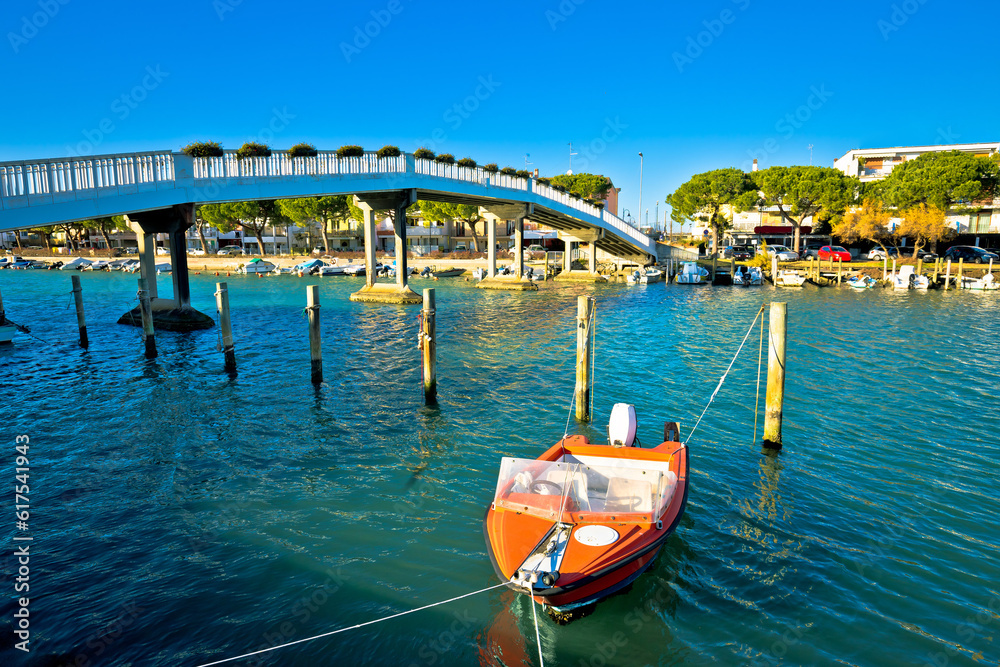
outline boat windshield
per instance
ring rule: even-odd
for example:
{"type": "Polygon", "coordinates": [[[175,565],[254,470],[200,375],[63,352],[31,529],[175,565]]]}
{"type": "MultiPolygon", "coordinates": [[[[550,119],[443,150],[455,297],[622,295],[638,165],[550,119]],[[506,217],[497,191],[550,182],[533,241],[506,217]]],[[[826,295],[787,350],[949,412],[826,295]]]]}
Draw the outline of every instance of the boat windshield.
{"type": "Polygon", "coordinates": [[[503,458],[494,501],[496,506],[550,520],[569,523],[588,522],[650,523],[656,521],[669,503],[676,486],[676,475],[672,472],[644,465],[644,461],[600,459],[600,463],[585,462],[543,461],[532,459],[503,458]]]}

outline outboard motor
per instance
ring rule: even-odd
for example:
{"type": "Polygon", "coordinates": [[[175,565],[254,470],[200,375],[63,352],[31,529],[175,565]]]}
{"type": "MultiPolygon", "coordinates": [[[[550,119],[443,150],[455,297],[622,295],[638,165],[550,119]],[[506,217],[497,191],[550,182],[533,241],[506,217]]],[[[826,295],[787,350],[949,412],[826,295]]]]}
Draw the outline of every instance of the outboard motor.
{"type": "Polygon", "coordinates": [[[613,406],[608,426],[608,441],[611,446],[620,447],[628,447],[635,446],[637,427],[637,420],[634,406],[630,404],[618,403],[613,406]]]}
{"type": "Polygon", "coordinates": [[[426,277],[430,275],[431,271],[430,272],[430,267],[427,266],[426,265],[420,273],[421,277],[426,277]]]}

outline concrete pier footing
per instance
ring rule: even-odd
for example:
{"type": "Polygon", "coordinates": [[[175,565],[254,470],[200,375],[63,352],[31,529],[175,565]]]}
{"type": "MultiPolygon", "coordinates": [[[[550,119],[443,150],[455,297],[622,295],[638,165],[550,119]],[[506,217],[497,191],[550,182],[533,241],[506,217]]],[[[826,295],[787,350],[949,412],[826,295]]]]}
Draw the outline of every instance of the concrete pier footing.
{"type": "Polygon", "coordinates": [[[532,281],[514,276],[496,276],[492,278],[486,278],[478,283],[477,287],[481,289],[503,290],[514,291],[538,291],[538,285],[532,281]]]}
{"type": "Polygon", "coordinates": [[[407,286],[401,287],[397,284],[383,283],[375,283],[364,287],[350,295],[350,300],[358,302],[388,304],[419,304],[423,302],[423,297],[415,292],[407,286]]]}

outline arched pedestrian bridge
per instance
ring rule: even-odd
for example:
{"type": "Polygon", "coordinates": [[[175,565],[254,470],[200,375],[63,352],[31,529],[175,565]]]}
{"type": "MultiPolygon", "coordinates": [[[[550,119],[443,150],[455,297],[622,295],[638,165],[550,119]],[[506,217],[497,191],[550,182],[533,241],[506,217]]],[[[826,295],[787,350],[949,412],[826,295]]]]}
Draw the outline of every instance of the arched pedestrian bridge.
{"type": "Polygon", "coordinates": [[[315,157],[290,158],[283,151],[266,158],[237,159],[234,151],[228,151],[220,158],[194,158],[178,152],[151,152],[0,163],[0,232],[72,221],[166,209],[177,205],[347,194],[379,200],[391,199],[391,193],[414,192],[419,199],[477,205],[509,211],[509,206],[532,205],[528,219],[584,240],[611,254],[643,263],[656,257],[655,243],[612,213],[530,179],[415,158],[410,154],[380,159],[372,152],[360,157],[338,158],[334,152],[321,152],[315,157]]]}
{"type": "MultiPolygon", "coordinates": [[[[196,204],[348,194],[354,195],[365,212],[366,285],[350,298],[363,302],[420,303],[421,297],[408,288],[405,209],[419,199],[480,205],[502,219],[514,219],[516,244],[521,245],[524,219],[530,219],[570,235],[569,243],[584,242],[620,258],[645,264],[656,259],[655,242],[614,215],[534,180],[416,158],[411,154],[382,158],[371,152],[359,157],[338,158],[334,152],[320,152],[316,156],[291,158],[284,152],[267,157],[238,159],[232,150],[219,157],[195,158],[178,152],[155,152],[0,163],[0,232],[124,214],[137,234],[142,275],[152,297],[157,298],[153,234],[167,233],[171,249],[174,299],[154,301],[154,308],[170,312],[178,327],[211,325],[211,319],[191,309],[184,231],[194,222],[196,204]],[[375,212],[379,210],[393,210],[397,274],[396,285],[375,282],[375,212]]],[[[523,256],[517,252],[513,279],[502,279],[496,272],[495,225],[488,225],[488,277],[479,286],[503,289],[538,289],[530,280],[523,279],[523,256]]],[[[596,276],[596,252],[591,251],[588,275],[596,276]]],[[[571,273],[567,251],[565,271],[571,273]]]]}

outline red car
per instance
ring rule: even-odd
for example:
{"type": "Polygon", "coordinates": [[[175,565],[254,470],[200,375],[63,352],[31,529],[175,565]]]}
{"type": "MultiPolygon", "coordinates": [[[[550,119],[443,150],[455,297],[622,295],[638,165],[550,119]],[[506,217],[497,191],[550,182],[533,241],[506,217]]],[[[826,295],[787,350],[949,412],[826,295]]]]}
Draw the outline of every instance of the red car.
{"type": "Polygon", "coordinates": [[[818,256],[819,260],[840,260],[844,262],[850,262],[852,258],[850,252],[840,246],[823,246],[818,251],[818,256]]]}

